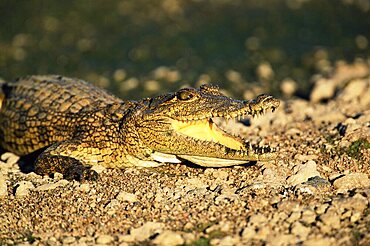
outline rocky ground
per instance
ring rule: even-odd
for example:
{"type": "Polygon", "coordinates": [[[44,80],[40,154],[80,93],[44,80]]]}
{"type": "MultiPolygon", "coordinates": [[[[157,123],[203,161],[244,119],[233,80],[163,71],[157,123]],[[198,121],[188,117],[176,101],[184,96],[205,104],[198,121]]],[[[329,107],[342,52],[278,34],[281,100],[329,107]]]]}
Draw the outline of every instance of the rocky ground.
{"type": "Polygon", "coordinates": [[[250,126],[237,122],[228,125],[220,121],[223,127],[236,132],[254,142],[270,143],[279,149],[279,158],[275,161],[228,168],[199,168],[189,165],[170,165],[149,169],[129,168],[122,170],[96,168],[102,179],[98,182],[79,183],[75,181],[70,182],[57,175],[54,179],[39,176],[33,173],[25,174],[20,171],[16,157],[8,153],[3,154],[0,169],[0,245],[84,245],[103,244],[126,245],[310,245],[370,245],[370,79],[368,65],[357,66],[338,65],[332,76],[315,78],[310,101],[299,99],[284,101],[278,111],[250,121],[250,126]]]}

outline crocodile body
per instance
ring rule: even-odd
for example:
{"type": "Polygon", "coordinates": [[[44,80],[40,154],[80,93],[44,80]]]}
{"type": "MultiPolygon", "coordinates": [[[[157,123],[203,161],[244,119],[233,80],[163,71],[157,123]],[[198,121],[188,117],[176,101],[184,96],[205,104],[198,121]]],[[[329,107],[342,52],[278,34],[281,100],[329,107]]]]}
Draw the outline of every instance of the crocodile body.
{"type": "Polygon", "coordinates": [[[279,106],[279,101],[270,96],[262,95],[251,101],[241,101],[224,96],[215,86],[203,85],[198,89],[186,88],[173,93],[135,101],[124,101],[82,80],[52,75],[48,76],[30,76],[0,84],[0,147],[21,156],[27,155],[42,150],[35,162],[35,172],[41,175],[48,175],[58,171],[68,179],[84,180],[97,178],[96,172],[88,168],[97,163],[107,167],[120,168],[131,166],[157,166],[163,163],[178,163],[185,159],[202,166],[226,166],[237,165],[249,161],[274,159],[276,155],[269,147],[251,146],[243,139],[229,135],[214,124],[211,117],[234,118],[248,115],[255,116],[269,109],[274,109],[279,106]]]}

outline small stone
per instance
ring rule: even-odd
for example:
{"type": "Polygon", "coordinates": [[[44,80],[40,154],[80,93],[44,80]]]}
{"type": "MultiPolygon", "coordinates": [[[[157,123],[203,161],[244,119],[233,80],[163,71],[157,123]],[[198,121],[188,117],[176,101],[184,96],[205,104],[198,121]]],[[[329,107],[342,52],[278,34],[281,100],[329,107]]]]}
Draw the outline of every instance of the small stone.
{"type": "Polygon", "coordinates": [[[125,201],[133,203],[133,202],[137,202],[138,200],[136,195],[134,194],[122,191],[123,192],[121,192],[117,195],[116,199],[122,202],[125,201]]]}
{"type": "Polygon", "coordinates": [[[89,192],[90,190],[90,185],[87,183],[83,184],[80,184],[80,185],[77,189],[84,192],[89,192]]]}
{"type": "Polygon", "coordinates": [[[237,203],[241,201],[240,196],[237,194],[235,194],[235,190],[229,189],[222,189],[221,192],[221,194],[216,197],[215,200],[215,204],[217,205],[221,203],[222,202],[226,202],[228,203],[232,201],[232,202],[237,203]]]}
{"type": "Polygon", "coordinates": [[[191,245],[191,244],[196,238],[196,237],[193,233],[189,232],[190,233],[182,233],[182,238],[183,238],[185,242],[184,244],[187,245],[191,245]]]}
{"type": "Polygon", "coordinates": [[[351,81],[343,90],[338,97],[342,100],[346,102],[352,101],[353,100],[359,97],[365,90],[366,92],[366,87],[368,86],[368,82],[365,80],[361,79],[358,79],[351,81]]]}
{"type": "Polygon", "coordinates": [[[91,170],[93,170],[97,172],[99,174],[103,172],[106,168],[104,166],[100,165],[93,165],[91,168],[91,170]]]}
{"type": "Polygon", "coordinates": [[[19,198],[19,197],[23,197],[28,195],[30,189],[34,189],[35,188],[32,182],[28,181],[19,181],[15,186],[16,191],[15,192],[15,196],[19,198]]]}
{"type": "Polygon", "coordinates": [[[214,178],[218,178],[224,180],[226,180],[228,177],[229,176],[228,172],[220,169],[215,169],[217,170],[214,170],[213,174],[214,178]]]}
{"type": "Polygon", "coordinates": [[[187,222],[184,226],[184,230],[189,231],[187,230],[192,230],[194,228],[194,224],[190,223],[192,222],[187,222]]]}
{"type": "Polygon", "coordinates": [[[269,168],[265,168],[263,171],[262,177],[261,177],[264,183],[265,183],[271,187],[278,188],[276,187],[281,187],[285,182],[285,178],[279,175],[276,171],[276,170],[269,168]]]}
{"type": "Polygon", "coordinates": [[[343,122],[346,118],[346,117],[343,113],[338,110],[322,110],[316,112],[318,113],[313,116],[313,120],[316,125],[319,125],[323,122],[338,123],[343,122]]]}
{"type": "MultiPolygon", "coordinates": [[[[239,237],[237,237],[227,236],[219,240],[218,244],[216,245],[223,246],[229,246],[240,245],[240,241],[239,237]]],[[[212,244],[212,240],[211,243],[211,245],[213,245],[215,244],[212,244]]]]}
{"type": "Polygon", "coordinates": [[[255,236],[254,238],[258,240],[266,241],[267,237],[272,234],[272,229],[268,227],[260,227],[258,231],[257,231],[255,236]]]}
{"type": "Polygon", "coordinates": [[[114,237],[109,235],[101,235],[97,237],[96,242],[98,244],[109,244],[113,242],[114,241],[114,237]]]}
{"type": "Polygon", "coordinates": [[[320,220],[326,225],[332,228],[338,229],[339,227],[340,229],[340,218],[338,214],[333,210],[330,210],[330,209],[324,214],[320,215],[320,220]]]}
{"type": "Polygon", "coordinates": [[[92,237],[88,237],[84,236],[78,239],[78,245],[92,245],[95,241],[96,240],[92,237]]]}
{"type": "Polygon", "coordinates": [[[298,167],[298,171],[293,175],[288,178],[287,181],[291,186],[294,186],[302,183],[308,181],[309,178],[317,176],[320,176],[320,174],[316,169],[316,162],[314,161],[309,161],[305,164],[301,165],[298,167]]]}
{"type": "Polygon", "coordinates": [[[60,187],[62,187],[68,184],[70,182],[67,180],[63,180],[63,179],[61,180],[56,183],[45,184],[37,187],[33,190],[38,191],[45,191],[54,189],[60,187]]]}
{"type": "Polygon", "coordinates": [[[120,204],[120,200],[119,202],[117,199],[113,199],[104,207],[109,210],[113,210],[113,211],[117,209],[117,208],[120,204]]]}
{"type": "Polygon", "coordinates": [[[315,103],[325,99],[329,99],[333,97],[335,92],[336,86],[335,81],[333,80],[321,78],[316,81],[313,89],[310,96],[310,100],[315,103]]]}
{"type": "Polygon", "coordinates": [[[3,198],[7,196],[7,189],[6,176],[0,172],[0,198],[3,198]]]}
{"type": "Polygon", "coordinates": [[[345,198],[333,201],[333,205],[335,205],[342,211],[347,211],[345,210],[352,211],[363,212],[367,207],[368,206],[368,202],[367,198],[366,198],[360,194],[357,193],[352,197],[345,198]]]}
{"type": "Polygon", "coordinates": [[[185,181],[186,183],[186,190],[200,189],[207,188],[208,186],[207,184],[203,182],[204,181],[199,178],[190,178],[185,181]]]}
{"type": "Polygon", "coordinates": [[[350,221],[353,223],[359,221],[362,217],[362,213],[358,212],[356,212],[351,216],[350,221]]]}
{"type": "Polygon", "coordinates": [[[328,238],[317,238],[315,237],[308,240],[303,243],[304,246],[318,246],[316,245],[325,246],[329,246],[333,245],[335,239],[333,237],[332,239],[328,238]]]}
{"type": "Polygon", "coordinates": [[[135,237],[132,235],[120,235],[118,236],[118,240],[120,243],[123,242],[128,243],[133,242],[135,241],[135,237]]]}
{"type": "Polygon", "coordinates": [[[72,244],[76,242],[76,238],[71,236],[66,236],[68,237],[63,238],[62,243],[65,244],[72,244]]]}
{"type": "Polygon", "coordinates": [[[248,224],[252,226],[256,226],[260,227],[261,226],[267,222],[267,218],[264,215],[260,214],[255,214],[250,217],[249,222],[248,224]]]}
{"type": "Polygon", "coordinates": [[[330,182],[323,178],[319,176],[316,176],[309,178],[308,181],[304,182],[305,185],[307,185],[317,188],[328,186],[330,186],[330,182]]]}
{"type": "Polygon", "coordinates": [[[289,223],[292,223],[300,219],[301,217],[301,211],[293,211],[289,217],[286,221],[289,223]]]}
{"type": "Polygon", "coordinates": [[[184,240],[181,235],[177,233],[172,231],[167,230],[165,231],[164,231],[156,237],[153,241],[154,244],[158,245],[169,246],[182,245],[184,244],[184,240]]]}
{"type": "Polygon", "coordinates": [[[294,245],[298,244],[296,243],[297,241],[296,236],[295,236],[291,234],[280,234],[279,232],[279,234],[272,236],[272,235],[268,237],[267,244],[268,245],[284,246],[285,245],[294,245]]]}
{"type": "Polygon", "coordinates": [[[46,241],[47,245],[52,246],[58,245],[58,240],[54,237],[49,237],[46,241]]]}
{"type": "Polygon", "coordinates": [[[370,180],[366,174],[364,173],[351,173],[335,180],[334,183],[334,187],[339,190],[348,190],[356,188],[361,188],[370,187],[370,180]]]}
{"type": "Polygon", "coordinates": [[[325,213],[326,210],[329,206],[329,204],[321,204],[317,206],[316,211],[318,214],[322,214],[325,213]]]}
{"type": "Polygon", "coordinates": [[[281,83],[280,88],[283,93],[288,96],[291,96],[296,92],[297,88],[297,82],[293,80],[288,78],[289,79],[284,79],[281,83]]]}
{"type": "Polygon", "coordinates": [[[130,231],[130,235],[131,235],[134,237],[135,241],[143,241],[148,239],[153,235],[162,231],[162,228],[165,226],[161,223],[155,222],[146,222],[143,226],[136,228],[135,228],[130,231]]]}
{"type": "Polygon", "coordinates": [[[291,232],[299,237],[300,239],[305,240],[306,240],[311,230],[310,228],[303,225],[299,222],[295,222],[292,226],[291,232]]]}
{"type": "Polygon", "coordinates": [[[19,156],[16,155],[10,152],[7,152],[1,155],[1,160],[5,161],[7,165],[13,165],[17,163],[19,159],[19,156]]]}
{"type": "Polygon", "coordinates": [[[306,224],[310,224],[315,222],[316,220],[316,216],[317,216],[315,212],[311,210],[307,210],[309,209],[302,211],[302,215],[300,221],[301,221],[306,224]]]}
{"type": "Polygon", "coordinates": [[[63,174],[59,173],[60,172],[55,172],[53,176],[54,176],[54,180],[62,180],[63,178],[63,174]]]}
{"type": "Polygon", "coordinates": [[[252,239],[255,235],[256,233],[255,229],[254,229],[250,227],[247,227],[243,229],[242,234],[242,238],[248,240],[248,239],[252,239]]]}

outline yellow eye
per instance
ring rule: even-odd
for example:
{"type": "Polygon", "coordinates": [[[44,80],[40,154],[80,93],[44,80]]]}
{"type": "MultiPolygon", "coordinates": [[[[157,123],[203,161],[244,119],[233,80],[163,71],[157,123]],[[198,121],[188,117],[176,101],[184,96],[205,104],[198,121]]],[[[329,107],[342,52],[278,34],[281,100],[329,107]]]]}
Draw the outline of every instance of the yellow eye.
{"type": "Polygon", "coordinates": [[[182,90],[177,93],[177,98],[183,101],[186,101],[192,99],[195,95],[193,91],[187,90],[182,90]]]}

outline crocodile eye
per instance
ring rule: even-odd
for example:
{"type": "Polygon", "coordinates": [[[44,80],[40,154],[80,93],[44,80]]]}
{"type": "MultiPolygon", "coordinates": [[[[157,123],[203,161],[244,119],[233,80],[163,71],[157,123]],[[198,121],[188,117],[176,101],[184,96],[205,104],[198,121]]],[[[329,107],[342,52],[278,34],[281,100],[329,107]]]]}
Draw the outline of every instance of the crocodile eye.
{"type": "Polygon", "coordinates": [[[177,98],[183,101],[186,101],[192,99],[195,95],[193,91],[185,90],[181,90],[183,91],[179,91],[177,94],[177,98]]]}

